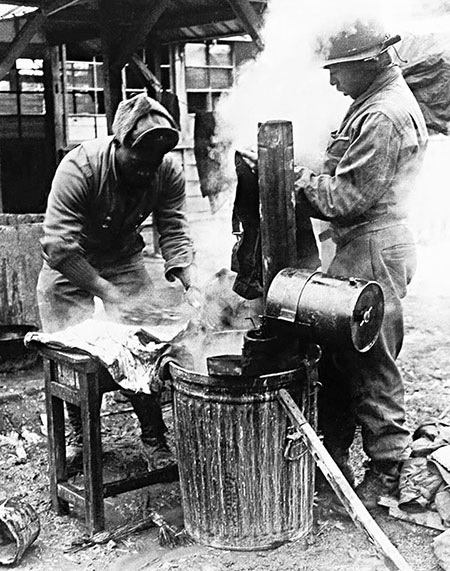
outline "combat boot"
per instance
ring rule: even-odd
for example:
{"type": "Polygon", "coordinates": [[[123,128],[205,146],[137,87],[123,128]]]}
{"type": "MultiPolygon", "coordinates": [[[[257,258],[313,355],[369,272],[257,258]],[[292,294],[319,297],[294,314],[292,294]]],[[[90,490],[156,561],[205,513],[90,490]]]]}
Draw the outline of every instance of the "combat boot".
{"type": "Polygon", "coordinates": [[[163,468],[176,463],[175,457],[170,448],[164,435],[157,437],[141,438],[141,451],[147,465],[147,469],[150,471],[163,468]]]}
{"type": "Polygon", "coordinates": [[[396,496],[398,493],[400,470],[400,462],[396,461],[370,461],[362,482],[356,488],[356,493],[361,501],[368,510],[375,509],[381,496],[396,496]]]}

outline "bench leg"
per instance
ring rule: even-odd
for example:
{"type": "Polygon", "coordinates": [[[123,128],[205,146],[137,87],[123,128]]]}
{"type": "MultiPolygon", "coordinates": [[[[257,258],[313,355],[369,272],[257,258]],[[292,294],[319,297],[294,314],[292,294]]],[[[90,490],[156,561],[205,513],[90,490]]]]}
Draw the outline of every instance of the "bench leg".
{"type": "Polygon", "coordinates": [[[99,385],[98,373],[80,374],[81,409],[83,432],[83,458],[85,501],[85,516],[89,535],[103,530],[105,526],[103,488],[101,432],[100,414],[101,395],[99,385]]]}
{"type": "Polygon", "coordinates": [[[50,384],[55,374],[55,363],[45,358],[44,363],[46,404],[47,418],[48,446],[49,468],[50,493],[53,510],[61,515],[68,513],[68,503],[64,500],[58,497],[58,483],[67,479],[65,436],[64,405],[63,401],[51,394],[50,384]]]}

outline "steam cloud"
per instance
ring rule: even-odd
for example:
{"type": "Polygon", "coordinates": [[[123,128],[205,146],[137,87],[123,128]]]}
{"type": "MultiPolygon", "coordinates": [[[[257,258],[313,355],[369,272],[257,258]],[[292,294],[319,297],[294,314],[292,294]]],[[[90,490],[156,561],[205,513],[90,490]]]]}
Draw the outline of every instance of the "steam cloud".
{"type": "Polygon", "coordinates": [[[296,162],[314,169],[319,167],[330,131],[338,127],[351,100],[338,93],[329,84],[329,75],[327,70],[322,69],[317,49],[320,41],[326,46],[326,39],[344,29],[349,29],[356,19],[379,21],[390,34],[400,33],[399,27],[405,29],[406,21],[423,8],[417,1],[398,0],[362,2],[358,0],[344,0],[337,3],[333,0],[272,0],[269,4],[262,33],[266,47],[255,60],[241,69],[236,85],[230,95],[222,99],[217,110],[221,127],[219,137],[230,141],[233,148],[256,147],[257,127],[258,122],[282,119],[292,121],[294,134],[294,150],[296,162]]]}
{"type": "MultiPolygon", "coordinates": [[[[449,20],[449,0],[375,0],[368,2],[357,0],[270,0],[262,33],[266,47],[256,59],[240,68],[236,84],[231,93],[220,101],[217,111],[219,129],[216,134],[219,139],[229,141],[231,151],[241,148],[257,148],[257,123],[269,120],[289,120],[293,123],[295,163],[319,171],[330,131],[337,129],[352,100],[337,92],[329,83],[329,73],[323,69],[317,52],[318,40],[326,47],[326,39],[344,29],[349,29],[355,20],[377,21],[392,35],[399,34],[404,38],[413,30],[415,34],[424,34],[433,30],[442,32],[443,23],[449,20]]],[[[441,156],[448,153],[450,143],[443,140],[449,138],[441,136],[441,140],[431,140],[421,179],[411,205],[411,220],[418,235],[423,234],[427,236],[436,220],[436,204],[449,204],[448,193],[441,193],[432,200],[430,194],[433,190],[436,194],[446,176],[441,156]]],[[[223,161],[223,167],[227,169],[231,179],[233,169],[232,160],[223,161]]]]}

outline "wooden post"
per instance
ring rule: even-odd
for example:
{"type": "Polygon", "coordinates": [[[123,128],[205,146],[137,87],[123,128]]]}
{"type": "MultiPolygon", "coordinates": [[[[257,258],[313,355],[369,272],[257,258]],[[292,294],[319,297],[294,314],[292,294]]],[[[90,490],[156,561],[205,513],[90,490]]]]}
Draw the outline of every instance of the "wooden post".
{"type": "Polygon", "coordinates": [[[102,48],[103,69],[104,75],[104,94],[108,133],[112,134],[112,126],[115,113],[119,104],[122,99],[122,79],[121,66],[116,66],[117,50],[117,44],[121,39],[117,26],[117,19],[119,15],[112,11],[110,6],[108,0],[99,0],[99,9],[101,21],[101,27],[100,31],[102,48]]]}
{"type": "Polygon", "coordinates": [[[0,147],[0,214],[3,213],[3,203],[2,184],[2,152],[0,147]]]}
{"type": "Polygon", "coordinates": [[[52,156],[52,162],[51,167],[52,173],[62,157],[62,151],[67,145],[67,133],[64,85],[62,80],[63,72],[62,68],[63,64],[61,55],[64,54],[64,50],[60,53],[60,47],[49,47],[46,49],[43,63],[44,77],[44,92],[46,112],[45,122],[46,136],[52,156]]]}
{"type": "Polygon", "coordinates": [[[104,79],[104,88],[105,108],[107,123],[108,133],[112,134],[112,127],[114,116],[118,106],[122,99],[122,80],[121,69],[116,68],[113,64],[110,47],[106,42],[102,40],[103,61],[104,79]]]}
{"type": "Polygon", "coordinates": [[[287,267],[295,267],[297,258],[295,212],[293,140],[292,123],[287,121],[269,121],[260,126],[258,134],[258,159],[260,202],[263,279],[264,301],[271,282],[279,271],[287,267]]]}

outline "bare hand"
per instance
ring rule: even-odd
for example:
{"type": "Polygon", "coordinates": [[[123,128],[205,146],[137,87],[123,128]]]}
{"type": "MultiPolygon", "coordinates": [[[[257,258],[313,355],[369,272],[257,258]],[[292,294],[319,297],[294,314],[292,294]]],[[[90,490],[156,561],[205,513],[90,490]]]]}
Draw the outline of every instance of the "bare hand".
{"type": "Polygon", "coordinates": [[[185,290],[188,290],[191,286],[191,280],[190,267],[178,268],[173,268],[167,272],[166,277],[168,281],[172,282],[176,279],[180,280],[185,290]]]}

